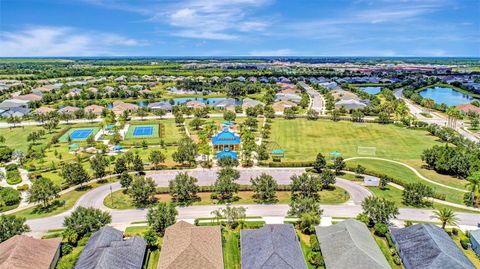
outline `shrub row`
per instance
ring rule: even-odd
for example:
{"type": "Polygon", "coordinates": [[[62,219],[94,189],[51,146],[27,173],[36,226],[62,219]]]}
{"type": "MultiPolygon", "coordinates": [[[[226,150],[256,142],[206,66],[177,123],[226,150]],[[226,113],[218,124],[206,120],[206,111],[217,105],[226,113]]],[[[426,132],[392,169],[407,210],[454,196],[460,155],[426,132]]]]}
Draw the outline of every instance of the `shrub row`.
{"type": "Polygon", "coordinates": [[[262,161],[258,163],[259,166],[274,167],[310,167],[313,165],[313,161],[308,161],[290,162],[264,162],[262,161]]]}

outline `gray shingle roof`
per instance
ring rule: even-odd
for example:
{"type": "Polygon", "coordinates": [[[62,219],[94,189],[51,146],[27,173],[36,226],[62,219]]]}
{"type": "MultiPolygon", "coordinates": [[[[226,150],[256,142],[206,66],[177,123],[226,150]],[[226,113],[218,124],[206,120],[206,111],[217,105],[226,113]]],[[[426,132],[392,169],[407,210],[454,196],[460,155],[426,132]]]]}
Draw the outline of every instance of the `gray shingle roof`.
{"type": "Polygon", "coordinates": [[[269,224],[260,229],[248,230],[241,230],[241,257],[243,269],[262,269],[266,268],[285,269],[306,269],[307,267],[300,245],[300,243],[294,229],[293,225],[289,224],[283,224],[275,225],[269,224]]]}
{"type": "Polygon", "coordinates": [[[113,228],[106,226],[93,234],[90,238],[88,242],[75,265],[75,269],[88,269],[92,268],[101,269],[109,269],[120,268],[129,269],[142,268],[146,246],[145,240],[139,236],[135,236],[127,240],[123,240],[123,233],[113,228]]]}
{"type": "Polygon", "coordinates": [[[397,228],[392,228],[391,231],[392,238],[396,244],[406,269],[474,269],[474,266],[456,245],[444,230],[432,224],[418,224],[408,227],[399,229],[397,228]]]}
{"type": "Polygon", "coordinates": [[[359,269],[382,269],[391,268],[383,254],[374,240],[365,224],[352,218],[334,225],[326,227],[315,227],[317,238],[319,242],[324,260],[327,268],[344,269],[354,268],[359,269]]]}

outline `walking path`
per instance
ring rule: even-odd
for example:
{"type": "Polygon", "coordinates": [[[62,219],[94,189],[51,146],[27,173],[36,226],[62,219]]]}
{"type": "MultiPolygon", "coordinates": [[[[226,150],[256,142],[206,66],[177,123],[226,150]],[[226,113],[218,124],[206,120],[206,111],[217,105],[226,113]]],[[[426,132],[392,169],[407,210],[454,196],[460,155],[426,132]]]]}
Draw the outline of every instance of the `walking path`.
{"type": "Polygon", "coordinates": [[[407,168],[413,172],[421,179],[428,182],[442,187],[447,188],[466,193],[469,191],[462,189],[446,185],[432,180],[427,178],[418,172],[416,169],[409,165],[401,162],[383,158],[375,157],[352,157],[350,158],[346,158],[345,161],[353,160],[358,159],[364,159],[379,160],[393,163],[401,165],[407,168]]]}

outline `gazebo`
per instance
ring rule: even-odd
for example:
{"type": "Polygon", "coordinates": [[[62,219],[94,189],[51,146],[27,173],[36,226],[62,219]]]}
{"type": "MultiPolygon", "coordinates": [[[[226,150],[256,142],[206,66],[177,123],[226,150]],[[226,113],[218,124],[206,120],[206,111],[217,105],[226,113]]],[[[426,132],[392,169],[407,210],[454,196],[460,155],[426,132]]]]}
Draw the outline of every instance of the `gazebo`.
{"type": "Polygon", "coordinates": [[[334,152],[330,152],[330,156],[332,156],[332,159],[335,159],[341,156],[342,155],[341,152],[333,151],[334,152]]]}
{"type": "Polygon", "coordinates": [[[217,161],[218,160],[220,160],[222,158],[228,158],[237,159],[238,157],[237,153],[232,151],[231,151],[229,147],[225,147],[224,151],[221,151],[216,154],[217,161]]]}

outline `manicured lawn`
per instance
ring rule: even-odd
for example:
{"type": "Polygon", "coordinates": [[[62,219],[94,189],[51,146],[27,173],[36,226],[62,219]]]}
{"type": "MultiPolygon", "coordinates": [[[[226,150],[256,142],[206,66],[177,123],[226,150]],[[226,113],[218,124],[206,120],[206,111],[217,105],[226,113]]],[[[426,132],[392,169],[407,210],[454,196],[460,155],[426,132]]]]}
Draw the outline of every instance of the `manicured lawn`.
{"type": "Polygon", "coordinates": [[[375,240],[381,251],[385,257],[390,266],[394,269],[399,269],[404,268],[403,265],[396,265],[393,260],[390,249],[387,242],[385,238],[379,237],[372,233],[372,235],[375,240]]]}
{"type": "Polygon", "coordinates": [[[137,235],[138,236],[143,236],[144,232],[147,231],[148,227],[149,226],[130,226],[125,229],[125,236],[129,236],[129,237],[137,235]]]}
{"type": "Polygon", "coordinates": [[[233,230],[226,228],[222,234],[223,238],[223,245],[224,269],[241,269],[240,238],[240,230],[233,230]]]}
{"type": "MultiPolygon", "coordinates": [[[[428,186],[430,186],[437,192],[446,195],[446,200],[460,204],[463,204],[463,197],[464,193],[459,191],[439,186],[428,182],[416,176],[414,172],[403,166],[398,164],[393,163],[380,160],[357,159],[346,162],[349,167],[355,167],[359,164],[365,167],[367,171],[371,171],[376,173],[385,174],[391,177],[402,181],[406,183],[420,182],[428,186]]],[[[457,179],[453,179],[450,183],[454,185],[457,179]]]]}
{"type": "Polygon", "coordinates": [[[474,264],[475,268],[480,268],[480,259],[472,249],[470,248],[466,250],[461,247],[460,240],[465,236],[463,232],[459,230],[458,233],[458,235],[453,235],[452,233],[452,238],[457,246],[467,257],[470,261],[474,264]]]}
{"type": "Polygon", "coordinates": [[[160,120],[155,120],[135,121],[129,122],[130,126],[128,131],[126,135],[126,140],[122,141],[121,145],[128,145],[134,142],[141,143],[143,139],[150,144],[159,144],[161,139],[167,144],[176,143],[181,137],[178,128],[175,123],[174,119],[162,119],[160,120]],[[134,126],[155,126],[154,131],[155,136],[151,137],[137,137],[133,136],[134,126]]]}
{"type": "Polygon", "coordinates": [[[306,264],[309,269],[324,268],[326,268],[322,266],[320,267],[316,267],[313,265],[308,261],[310,254],[312,251],[312,247],[310,244],[310,236],[308,235],[303,234],[300,230],[296,229],[297,236],[299,237],[300,245],[304,257],[306,262],[306,264]]]}
{"type": "Polygon", "coordinates": [[[115,179],[111,179],[101,183],[93,182],[88,184],[89,187],[82,189],[78,190],[78,189],[71,191],[62,195],[56,199],[59,202],[65,201],[65,205],[54,207],[50,210],[46,211],[46,210],[39,211],[36,207],[28,208],[13,214],[17,216],[24,217],[27,219],[32,219],[48,217],[62,213],[68,210],[73,207],[76,202],[80,197],[93,188],[100,186],[109,182],[111,182],[115,179]]]}
{"type": "MultiPolygon", "coordinates": [[[[132,200],[128,194],[123,193],[123,191],[119,190],[110,195],[106,196],[104,201],[104,205],[110,208],[119,209],[130,209],[135,208],[132,200]]],[[[337,204],[345,202],[349,199],[349,195],[345,196],[343,188],[336,187],[334,190],[324,190],[320,192],[320,200],[322,204],[337,204]]],[[[252,191],[242,191],[237,194],[240,200],[232,202],[232,204],[255,204],[252,191]]],[[[197,194],[199,200],[194,202],[192,205],[212,205],[217,204],[216,200],[210,200],[211,192],[201,192],[197,194]]],[[[288,204],[290,201],[291,193],[288,191],[277,191],[278,204],[288,204]]],[[[160,194],[156,195],[157,201],[163,201],[161,202],[171,201],[171,196],[168,194],[160,194]]]]}
{"type": "MultiPolygon", "coordinates": [[[[0,135],[5,136],[5,143],[3,144],[13,149],[20,150],[26,153],[28,149],[29,142],[27,140],[28,135],[33,132],[41,130],[46,130],[40,126],[23,126],[25,127],[5,128],[0,128],[0,135]]],[[[35,142],[37,146],[44,145],[50,141],[52,136],[62,128],[65,126],[60,126],[61,128],[59,128],[51,134],[46,133],[46,135],[41,139],[35,142]]]]}
{"type": "Polygon", "coordinates": [[[465,186],[468,182],[467,180],[463,180],[447,175],[443,175],[436,172],[432,169],[427,169],[424,162],[421,160],[406,160],[403,162],[415,168],[419,173],[428,178],[437,182],[454,187],[459,188],[465,188],[465,186]]]}
{"type": "Polygon", "coordinates": [[[270,141],[278,143],[281,148],[285,150],[285,161],[313,161],[319,151],[328,157],[330,152],[337,151],[342,153],[343,157],[361,156],[358,152],[358,146],[367,147],[376,147],[376,155],[374,156],[398,160],[413,159],[419,159],[423,150],[435,145],[441,145],[434,136],[428,135],[426,131],[409,129],[392,125],[384,125],[372,123],[368,123],[358,124],[347,121],[334,122],[329,120],[324,120],[310,121],[306,119],[284,120],[286,119],[274,119],[272,126],[270,141]]]}
{"type": "MultiPolygon", "coordinates": [[[[408,208],[413,208],[412,206],[408,206],[404,204],[403,205],[402,196],[403,191],[394,187],[390,186],[387,186],[386,188],[382,190],[382,189],[374,187],[369,188],[369,189],[375,196],[382,197],[386,198],[387,200],[394,201],[397,206],[397,207],[401,208],[410,207],[408,208]]],[[[457,212],[476,213],[479,211],[475,211],[459,208],[449,206],[438,203],[432,203],[434,204],[430,207],[425,208],[428,209],[436,209],[447,208],[457,212]]],[[[433,222],[437,221],[434,219],[432,219],[432,223],[433,222]]]]}

